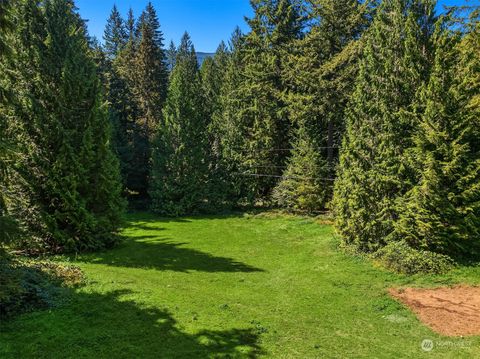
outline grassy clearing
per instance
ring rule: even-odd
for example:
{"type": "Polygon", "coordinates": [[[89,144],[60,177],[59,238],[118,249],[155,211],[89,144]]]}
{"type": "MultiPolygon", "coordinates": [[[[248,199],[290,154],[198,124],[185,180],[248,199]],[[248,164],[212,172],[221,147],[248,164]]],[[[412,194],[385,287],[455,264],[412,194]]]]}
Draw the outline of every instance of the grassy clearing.
{"type": "Polygon", "coordinates": [[[461,268],[443,276],[407,277],[388,273],[367,261],[339,252],[332,228],[307,219],[276,216],[237,216],[162,220],[148,214],[138,214],[129,216],[129,224],[124,232],[127,239],[121,246],[111,251],[83,256],[70,260],[85,271],[89,283],[77,290],[57,308],[28,314],[1,324],[0,358],[204,358],[215,357],[234,358],[253,357],[284,358],[480,358],[480,338],[447,338],[437,335],[417,321],[414,315],[388,296],[385,290],[393,286],[433,286],[460,283],[480,284],[480,267],[461,268]],[[425,339],[432,339],[436,346],[431,353],[423,352],[419,344],[425,339]]]}

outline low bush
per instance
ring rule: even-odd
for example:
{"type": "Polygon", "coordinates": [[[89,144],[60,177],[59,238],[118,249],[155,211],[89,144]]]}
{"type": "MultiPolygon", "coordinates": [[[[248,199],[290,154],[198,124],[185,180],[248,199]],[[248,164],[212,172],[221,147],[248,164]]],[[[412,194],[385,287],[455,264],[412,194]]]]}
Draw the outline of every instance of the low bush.
{"type": "Polygon", "coordinates": [[[445,273],[452,269],[454,265],[454,261],[448,256],[424,250],[418,250],[411,247],[404,241],[396,241],[398,242],[393,242],[382,248],[373,254],[373,258],[379,262],[388,269],[398,273],[407,274],[411,275],[412,274],[422,273],[427,274],[440,274],[445,273]]]}
{"type": "Polygon", "coordinates": [[[4,318],[25,312],[40,308],[46,308],[54,306],[63,288],[78,286],[84,284],[84,278],[83,274],[79,268],[72,266],[67,266],[47,261],[37,262],[39,261],[14,260],[0,256],[0,317],[4,318]]]}

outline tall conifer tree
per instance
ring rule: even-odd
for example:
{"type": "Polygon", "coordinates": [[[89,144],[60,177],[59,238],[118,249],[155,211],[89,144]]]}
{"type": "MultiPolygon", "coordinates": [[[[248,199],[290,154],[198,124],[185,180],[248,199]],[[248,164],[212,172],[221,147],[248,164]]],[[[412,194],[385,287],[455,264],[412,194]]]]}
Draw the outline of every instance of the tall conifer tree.
{"type": "Polygon", "coordinates": [[[109,82],[107,88],[108,99],[110,104],[110,119],[114,129],[114,145],[120,161],[121,172],[124,186],[124,190],[129,198],[134,197],[144,188],[145,176],[145,171],[141,171],[140,174],[135,171],[136,167],[134,152],[138,129],[136,121],[139,116],[139,110],[134,93],[135,79],[135,61],[137,50],[137,40],[135,32],[135,19],[132,9],[130,9],[126,23],[126,33],[128,36],[128,40],[112,61],[109,74],[109,82]]]}
{"type": "Polygon", "coordinates": [[[207,128],[208,122],[205,114],[201,79],[198,67],[197,57],[189,36],[185,34],[178,49],[175,67],[171,75],[168,95],[163,114],[164,119],[160,127],[154,150],[151,188],[152,208],[156,213],[173,216],[194,213],[204,210],[208,203],[207,183],[208,177],[208,153],[207,128]]]}
{"type": "Polygon", "coordinates": [[[14,154],[11,141],[6,140],[9,136],[6,122],[4,118],[6,109],[11,100],[11,95],[7,95],[6,83],[5,82],[6,75],[5,70],[7,66],[6,62],[11,52],[8,43],[7,35],[13,30],[13,22],[11,18],[11,9],[12,1],[1,0],[0,3],[0,78],[4,79],[0,81],[0,229],[0,257],[2,254],[2,246],[4,243],[11,242],[18,232],[16,223],[6,212],[6,194],[8,179],[8,172],[12,170],[9,165],[13,159],[14,154]]]}
{"type": "Polygon", "coordinates": [[[374,251],[384,244],[392,234],[394,223],[397,218],[396,201],[410,189],[412,184],[412,169],[408,162],[407,150],[412,147],[412,134],[417,126],[415,117],[408,114],[415,110],[415,102],[418,91],[426,77],[432,23],[433,4],[429,1],[388,0],[383,2],[378,9],[364,48],[355,90],[350,103],[347,115],[347,127],[341,155],[338,178],[335,187],[335,197],[334,202],[337,226],[345,241],[355,245],[364,251],[374,251]]]}
{"type": "Polygon", "coordinates": [[[221,42],[216,51],[214,57],[210,57],[205,60],[202,65],[201,70],[203,94],[205,99],[205,112],[208,122],[208,129],[207,133],[209,145],[209,173],[207,186],[210,195],[209,200],[212,206],[220,210],[227,205],[231,205],[230,201],[232,190],[228,172],[228,165],[225,160],[221,145],[221,138],[219,130],[217,126],[219,121],[223,121],[222,117],[221,92],[225,79],[230,54],[224,42],[221,42]]]}
{"type": "Polygon", "coordinates": [[[242,104],[242,96],[240,86],[242,82],[242,74],[244,67],[243,56],[244,36],[238,26],[233,33],[229,42],[228,51],[228,56],[222,55],[225,62],[225,68],[218,98],[218,111],[213,113],[211,126],[210,127],[214,137],[218,140],[220,155],[223,161],[227,178],[227,202],[236,203],[248,192],[245,187],[245,183],[244,178],[237,176],[241,169],[242,158],[245,154],[242,148],[244,142],[242,126],[242,115],[239,110],[242,104]]]}
{"type": "Polygon", "coordinates": [[[295,150],[288,162],[285,175],[274,192],[280,206],[301,211],[322,211],[331,198],[340,138],[342,133],[346,103],[352,92],[360,43],[358,39],[368,23],[367,11],[369,7],[357,0],[316,0],[311,3],[313,8],[310,17],[313,24],[304,38],[294,41],[295,50],[287,58],[287,64],[284,77],[289,89],[285,96],[293,129],[292,145],[295,150]],[[313,208],[314,203],[318,208],[313,208]]]}
{"type": "Polygon", "coordinates": [[[267,1],[263,0],[251,0],[254,16],[248,21],[251,31],[245,38],[242,50],[242,59],[243,65],[240,86],[236,94],[238,123],[242,141],[238,155],[240,172],[251,177],[245,177],[244,186],[247,190],[245,194],[250,202],[268,199],[278,179],[272,176],[278,175],[278,166],[283,166],[289,153],[289,130],[290,124],[286,106],[282,98],[282,94],[286,89],[283,76],[284,68],[284,59],[287,55],[293,41],[301,36],[302,24],[298,2],[290,0],[267,1]]]}
{"type": "Polygon", "coordinates": [[[166,58],[167,68],[170,74],[173,69],[174,68],[177,54],[177,50],[175,45],[173,41],[171,41],[169,47],[166,52],[166,58]]]}
{"type": "Polygon", "coordinates": [[[474,101],[480,90],[480,62],[477,57],[480,52],[479,32],[480,27],[474,28],[460,43],[459,36],[446,29],[444,23],[439,22],[434,38],[435,57],[429,81],[424,90],[421,99],[423,109],[420,118],[420,125],[415,137],[414,159],[419,176],[417,184],[405,196],[400,207],[400,219],[396,226],[396,235],[413,247],[453,255],[471,255],[480,253],[480,145],[478,141],[480,133],[480,103],[474,101]],[[477,79],[477,84],[473,83],[472,79],[477,79]]]}
{"type": "Polygon", "coordinates": [[[109,59],[113,59],[117,56],[119,52],[128,40],[128,36],[126,27],[124,21],[121,16],[115,4],[112,9],[111,13],[106,25],[104,35],[104,45],[105,51],[109,59]]]}
{"type": "Polygon", "coordinates": [[[160,30],[160,25],[153,5],[149,2],[146,8],[140,17],[137,26],[137,38],[135,46],[135,53],[130,76],[133,77],[132,90],[138,113],[135,119],[133,134],[132,160],[130,169],[130,173],[132,190],[138,193],[139,197],[144,200],[148,197],[148,188],[151,159],[151,150],[150,145],[157,127],[161,121],[163,105],[166,99],[168,74],[163,43],[163,36],[160,30]]]}
{"type": "Polygon", "coordinates": [[[18,75],[10,85],[17,97],[16,105],[10,108],[7,119],[11,128],[16,133],[22,154],[16,162],[18,172],[9,188],[9,209],[30,235],[24,239],[30,250],[58,252],[87,250],[107,246],[115,239],[113,235],[120,223],[123,204],[119,196],[118,168],[109,143],[110,133],[101,96],[101,90],[83,22],[76,11],[72,1],[48,0],[40,6],[34,1],[23,2],[16,9],[15,61],[10,69],[18,75]]]}

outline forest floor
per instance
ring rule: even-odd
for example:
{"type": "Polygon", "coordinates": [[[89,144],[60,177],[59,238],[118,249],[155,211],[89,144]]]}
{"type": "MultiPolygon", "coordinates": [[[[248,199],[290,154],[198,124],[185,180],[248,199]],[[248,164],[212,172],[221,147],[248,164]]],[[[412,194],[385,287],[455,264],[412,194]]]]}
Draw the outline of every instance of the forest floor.
{"type": "Polygon", "coordinates": [[[172,220],[161,219],[150,214],[129,215],[124,233],[126,240],[113,250],[70,258],[56,258],[80,266],[87,276],[87,285],[71,291],[57,307],[24,315],[0,324],[0,358],[300,358],[480,358],[480,336],[448,337],[437,334],[418,320],[414,313],[389,295],[389,288],[450,286],[458,284],[480,285],[480,266],[462,267],[442,276],[405,276],[393,274],[375,266],[370,260],[346,254],[340,249],[332,227],[311,219],[271,214],[184,218],[172,220]]]}

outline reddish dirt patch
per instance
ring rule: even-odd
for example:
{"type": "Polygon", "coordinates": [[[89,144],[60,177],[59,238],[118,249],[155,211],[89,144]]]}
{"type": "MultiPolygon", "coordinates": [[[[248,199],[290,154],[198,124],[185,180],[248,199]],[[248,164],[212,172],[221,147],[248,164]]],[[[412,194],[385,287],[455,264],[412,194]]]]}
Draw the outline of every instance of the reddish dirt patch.
{"type": "Polygon", "coordinates": [[[423,289],[416,288],[398,289],[389,289],[390,294],[405,304],[416,313],[419,319],[435,331],[443,335],[450,336],[465,336],[480,335],[480,287],[459,286],[451,288],[423,289]]]}

